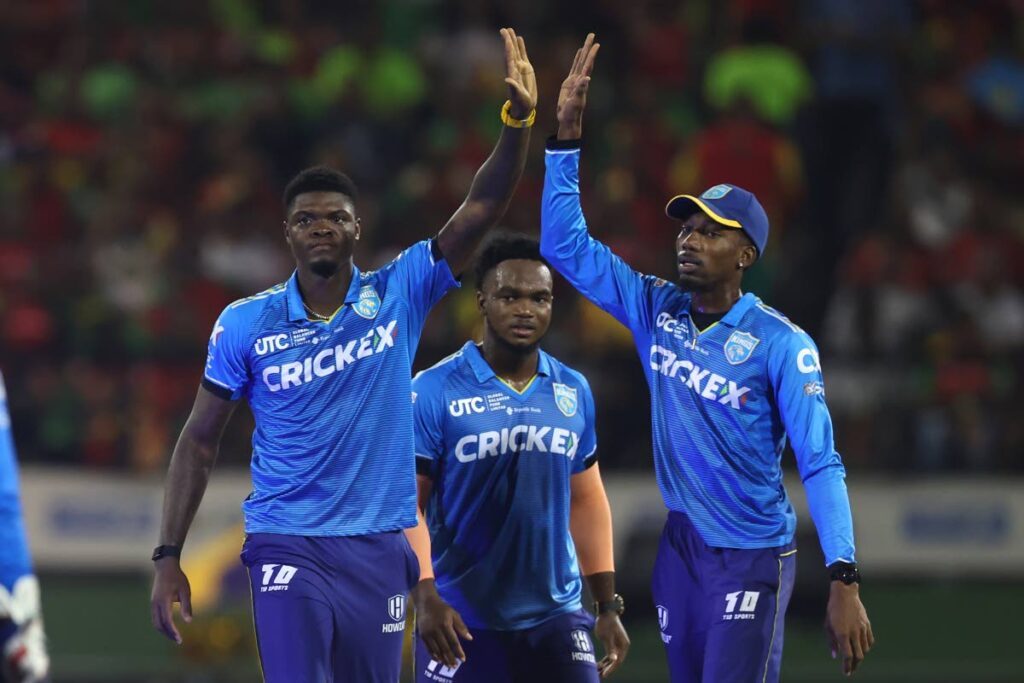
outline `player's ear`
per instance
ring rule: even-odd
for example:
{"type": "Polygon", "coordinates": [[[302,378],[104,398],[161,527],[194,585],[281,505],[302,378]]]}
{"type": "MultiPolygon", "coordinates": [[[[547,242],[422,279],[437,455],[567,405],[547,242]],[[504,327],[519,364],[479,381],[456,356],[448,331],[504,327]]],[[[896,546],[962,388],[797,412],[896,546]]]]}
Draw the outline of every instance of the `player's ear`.
{"type": "Polygon", "coordinates": [[[745,270],[751,267],[756,262],[757,256],[757,252],[755,247],[751,245],[746,245],[741,250],[737,265],[738,269],[745,270]]]}
{"type": "Polygon", "coordinates": [[[359,241],[361,234],[361,218],[356,217],[355,222],[355,239],[359,241]]]}
{"type": "Polygon", "coordinates": [[[477,288],[476,295],[478,309],[482,314],[486,314],[486,297],[483,291],[477,288]]]}
{"type": "Polygon", "coordinates": [[[282,225],[285,239],[288,244],[291,245],[291,240],[287,218],[282,222],[282,225]]]}

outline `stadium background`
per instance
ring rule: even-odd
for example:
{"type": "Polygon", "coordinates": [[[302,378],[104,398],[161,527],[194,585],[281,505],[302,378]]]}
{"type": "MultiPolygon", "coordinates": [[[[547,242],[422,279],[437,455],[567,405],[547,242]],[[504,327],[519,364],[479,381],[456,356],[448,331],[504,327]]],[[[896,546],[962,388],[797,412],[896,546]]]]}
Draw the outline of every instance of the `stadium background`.
{"type": "MultiPolygon", "coordinates": [[[[554,130],[554,101],[576,45],[589,30],[602,42],[585,123],[584,203],[593,231],[639,269],[671,277],[673,225],[661,216],[666,197],[728,180],[755,191],[772,217],[772,243],[746,284],[819,340],[840,451],[847,465],[866,583],[862,592],[880,642],[857,677],[867,681],[1012,681],[1024,675],[1020,619],[1024,596],[1024,209],[1024,2],[1009,1],[799,0],[520,2],[226,0],[38,1],[0,3],[0,354],[25,481],[23,495],[42,586],[56,681],[223,681],[257,679],[245,583],[237,570],[238,504],[246,491],[248,415],[235,417],[189,546],[189,571],[201,605],[180,649],[165,642],[148,625],[149,562],[166,462],[197,386],[211,324],[225,303],[286,278],[291,266],[280,232],[280,191],[295,170],[322,161],[350,172],[362,190],[361,267],[380,265],[408,243],[435,233],[457,205],[495,138],[504,91],[498,26],[512,26],[524,36],[540,82],[540,106],[528,167],[503,226],[537,232],[545,137],[554,130]]],[[[560,281],[548,350],[587,373],[598,400],[600,455],[615,510],[620,580],[634,646],[619,682],[666,680],[647,582],[661,516],[651,468],[646,388],[626,333],[560,281]]],[[[787,627],[784,681],[835,680],[839,675],[820,635],[826,588],[813,527],[802,519],[800,576],[787,627]]],[[[428,366],[475,332],[472,287],[442,301],[427,325],[416,366],[428,366]]]]}

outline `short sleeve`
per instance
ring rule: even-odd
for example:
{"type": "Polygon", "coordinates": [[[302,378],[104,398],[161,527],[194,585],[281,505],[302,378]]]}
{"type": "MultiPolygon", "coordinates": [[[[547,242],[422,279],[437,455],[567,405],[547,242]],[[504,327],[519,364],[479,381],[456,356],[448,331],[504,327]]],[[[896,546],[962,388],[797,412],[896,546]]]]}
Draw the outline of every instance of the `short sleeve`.
{"type": "Polygon", "coordinates": [[[576,457],[573,463],[573,474],[583,472],[597,462],[597,448],[595,402],[588,382],[581,376],[581,399],[582,415],[585,421],[583,432],[580,436],[580,442],[576,457]]]}
{"type": "Polygon", "coordinates": [[[414,423],[414,438],[417,473],[435,478],[439,470],[440,464],[444,456],[444,424],[444,409],[442,393],[438,384],[432,377],[422,374],[413,379],[412,392],[414,423]]]}
{"type": "Polygon", "coordinates": [[[207,357],[202,384],[208,391],[226,400],[236,400],[241,397],[251,378],[248,360],[248,346],[246,342],[248,335],[248,326],[237,310],[229,306],[216,321],[209,339],[207,357]]]}
{"type": "Polygon", "coordinates": [[[416,330],[421,329],[432,307],[451,289],[460,286],[437,246],[435,239],[418,242],[402,252],[384,270],[390,270],[389,292],[394,287],[408,302],[413,325],[416,330]]]}

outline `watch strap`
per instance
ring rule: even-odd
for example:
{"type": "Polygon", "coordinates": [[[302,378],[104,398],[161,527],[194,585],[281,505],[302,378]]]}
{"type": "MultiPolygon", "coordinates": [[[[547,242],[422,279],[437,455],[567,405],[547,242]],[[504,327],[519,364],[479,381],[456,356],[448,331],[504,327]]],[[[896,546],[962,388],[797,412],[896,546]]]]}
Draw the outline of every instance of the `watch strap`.
{"type": "Polygon", "coordinates": [[[155,548],[151,557],[152,562],[163,558],[170,557],[180,558],[182,549],[181,546],[173,545],[160,545],[155,548]]]}

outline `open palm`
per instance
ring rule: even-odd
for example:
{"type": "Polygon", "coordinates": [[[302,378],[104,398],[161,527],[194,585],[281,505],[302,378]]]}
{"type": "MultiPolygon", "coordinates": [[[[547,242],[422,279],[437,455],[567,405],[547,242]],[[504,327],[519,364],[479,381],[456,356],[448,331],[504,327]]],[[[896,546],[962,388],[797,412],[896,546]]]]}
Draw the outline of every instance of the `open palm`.
{"type": "Polygon", "coordinates": [[[504,40],[504,46],[507,74],[505,81],[509,89],[509,99],[511,103],[510,114],[513,118],[520,119],[526,118],[535,109],[537,102],[537,88],[534,70],[527,55],[525,43],[521,36],[517,36],[512,28],[503,28],[500,32],[504,40]]]}
{"type": "Polygon", "coordinates": [[[576,53],[570,72],[563,82],[560,90],[557,108],[557,118],[559,125],[559,138],[577,138],[581,136],[582,116],[586,103],[586,97],[592,71],[600,44],[594,42],[595,34],[589,33],[583,45],[576,53]]]}

